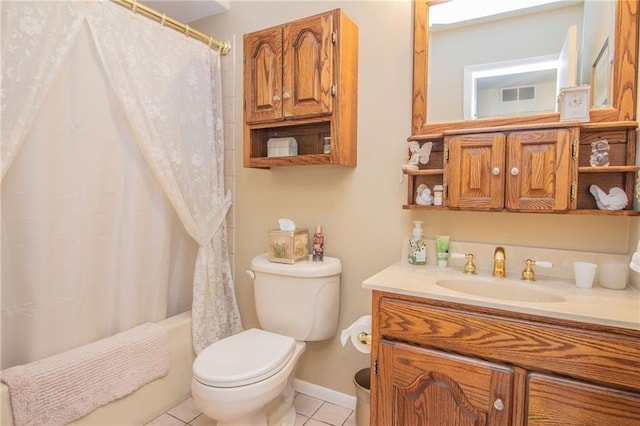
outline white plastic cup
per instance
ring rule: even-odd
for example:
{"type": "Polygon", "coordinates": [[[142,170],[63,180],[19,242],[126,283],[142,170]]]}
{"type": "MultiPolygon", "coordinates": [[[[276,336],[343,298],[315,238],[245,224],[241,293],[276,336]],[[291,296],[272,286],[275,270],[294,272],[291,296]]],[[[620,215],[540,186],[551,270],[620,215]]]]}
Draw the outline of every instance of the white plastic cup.
{"type": "Polygon", "coordinates": [[[599,277],[599,282],[602,287],[612,289],[616,289],[620,290],[626,288],[627,284],[629,267],[628,263],[624,262],[607,261],[602,263],[600,266],[599,277]]]}
{"type": "Polygon", "coordinates": [[[575,282],[577,287],[582,288],[592,288],[593,282],[597,268],[597,264],[588,262],[573,262],[574,266],[575,282]]]}

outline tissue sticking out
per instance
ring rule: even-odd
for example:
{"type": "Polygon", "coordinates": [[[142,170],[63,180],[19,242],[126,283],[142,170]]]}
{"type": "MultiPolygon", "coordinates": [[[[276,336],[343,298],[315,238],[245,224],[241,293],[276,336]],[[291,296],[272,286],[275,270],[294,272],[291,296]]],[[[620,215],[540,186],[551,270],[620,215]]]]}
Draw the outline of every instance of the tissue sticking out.
{"type": "Polygon", "coordinates": [[[610,189],[608,194],[596,185],[590,185],[590,193],[594,196],[597,206],[601,210],[622,210],[628,205],[628,199],[625,191],[618,187],[614,187],[610,189]]]}
{"type": "Polygon", "coordinates": [[[295,229],[295,224],[293,220],[284,218],[282,218],[278,220],[280,229],[282,231],[294,231],[295,229]]]}

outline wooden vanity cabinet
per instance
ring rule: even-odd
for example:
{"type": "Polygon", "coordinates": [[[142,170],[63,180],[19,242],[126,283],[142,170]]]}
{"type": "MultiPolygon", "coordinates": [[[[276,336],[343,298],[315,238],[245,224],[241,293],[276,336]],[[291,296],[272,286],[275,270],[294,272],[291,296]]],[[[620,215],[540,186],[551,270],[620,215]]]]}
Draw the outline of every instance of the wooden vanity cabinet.
{"type": "Polygon", "coordinates": [[[371,425],[385,426],[394,425],[562,425],[589,426],[636,425],[640,420],[640,331],[525,314],[503,310],[377,291],[373,291],[372,328],[371,425]]]}
{"type": "Polygon", "coordinates": [[[358,32],[356,26],[339,8],[332,11],[243,35],[244,57],[244,167],[264,167],[303,164],[339,164],[356,166],[357,60],[358,32]],[[267,140],[273,137],[295,137],[298,147],[298,156],[268,157],[267,140]],[[323,152],[323,137],[331,137],[331,153],[323,152]]]}

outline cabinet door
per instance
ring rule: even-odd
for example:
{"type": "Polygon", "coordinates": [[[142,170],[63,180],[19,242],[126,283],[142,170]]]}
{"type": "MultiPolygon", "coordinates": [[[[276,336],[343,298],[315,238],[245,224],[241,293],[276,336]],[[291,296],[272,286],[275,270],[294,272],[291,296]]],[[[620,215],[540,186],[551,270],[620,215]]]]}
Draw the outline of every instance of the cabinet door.
{"type": "Polygon", "coordinates": [[[378,372],[376,378],[377,399],[376,418],[378,426],[485,425],[510,425],[513,373],[510,368],[480,360],[388,341],[381,340],[378,352],[378,372]]]}
{"type": "Polygon", "coordinates": [[[585,425],[594,426],[628,426],[640,424],[640,395],[588,384],[561,378],[531,373],[527,381],[527,418],[526,425],[531,426],[544,425],[581,426],[585,425]]]}
{"type": "Polygon", "coordinates": [[[499,210],[503,208],[504,202],[504,187],[505,135],[501,133],[489,133],[485,134],[476,134],[447,137],[448,154],[449,158],[445,170],[444,180],[448,183],[447,193],[448,207],[453,208],[459,208],[469,210],[499,210]]]}
{"type": "Polygon", "coordinates": [[[561,211],[568,210],[571,206],[571,189],[573,178],[577,169],[577,163],[572,157],[571,143],[577,138],[576,129],[550,129],[511,133],[508,138],[508,155],[506,175],[506,194],[505,207],[510,210],[527,211],[535,211],[546,210],[561,211]]]}
{"type": "Polygon", "coordinates": [[[243,79],[245,102],[245,122],[250,123],[276,120],[282,117],[282,31],[281,27],[276,27],[244,35],[243,41],[244,57],[244,81],[243,79]]]}
{"type": "Polygon", "coordinates": [[[328,13],[299,20],[284,26],[284,73],[282,98],[285,118],[299,118],[332,113],[333,54],[333,13],[328,13]]]}

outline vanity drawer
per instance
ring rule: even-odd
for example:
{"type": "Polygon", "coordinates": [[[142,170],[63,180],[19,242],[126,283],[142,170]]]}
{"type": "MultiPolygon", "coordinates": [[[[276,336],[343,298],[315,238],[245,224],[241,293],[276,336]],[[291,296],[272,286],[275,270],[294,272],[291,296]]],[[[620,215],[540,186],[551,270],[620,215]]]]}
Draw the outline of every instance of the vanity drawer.
{"type": "Polygon", "coordinates": [[[524,368],[550,372],[581,379],[594,383],[614,385],[636,391],[640,390],[640,339],[634,336],[634,330],[617,334],[614,327],[595,326],[589,330],[589,324],[554,319],[549,322],[537,322],[543,318],[499,310],[374,291],[374,340],[385,338],[516,365],[524,368]]]}

